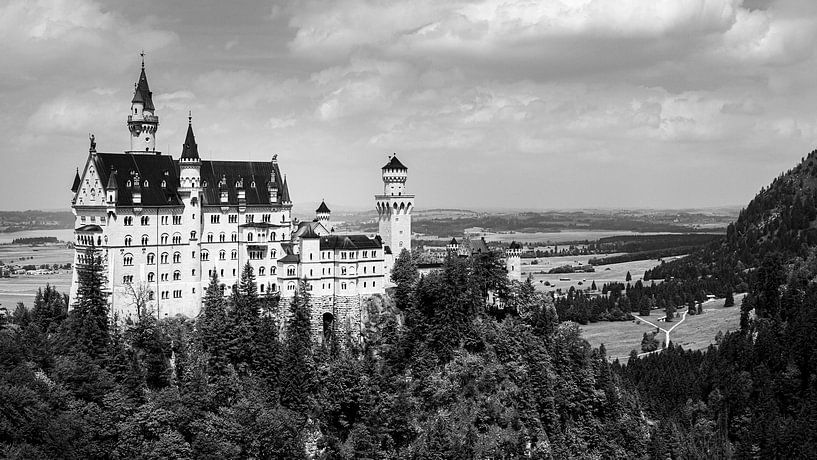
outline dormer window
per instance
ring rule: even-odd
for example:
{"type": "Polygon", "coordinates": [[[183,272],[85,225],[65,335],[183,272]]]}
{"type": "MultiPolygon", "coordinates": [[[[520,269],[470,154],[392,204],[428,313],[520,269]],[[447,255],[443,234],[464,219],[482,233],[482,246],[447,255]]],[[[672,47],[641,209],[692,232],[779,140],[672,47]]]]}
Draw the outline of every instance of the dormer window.
{"type": "Polygon", "coordinates": [[[132,185],[132,183],[129,179],[126,183],[127,188],[128,187],[131,187],[132,185]]]}
{"type": "Polygon", "coordinates": [[[161,185],[162,188],[166,188],[167,186],[166,181],[164,180],[162,180],[161,185]]]}
{"type": "Polygon", "coordinates": [[[149,186],[149,182],[146,180],[145,179],[144,184],[143,186],[147,188],[149,186]]]}
{"type": "Polygon", "coordinates": [[[253,190],[254,189],[256,188],[256,184],[255,181],[252,181],[250,186],[253,190]]]}

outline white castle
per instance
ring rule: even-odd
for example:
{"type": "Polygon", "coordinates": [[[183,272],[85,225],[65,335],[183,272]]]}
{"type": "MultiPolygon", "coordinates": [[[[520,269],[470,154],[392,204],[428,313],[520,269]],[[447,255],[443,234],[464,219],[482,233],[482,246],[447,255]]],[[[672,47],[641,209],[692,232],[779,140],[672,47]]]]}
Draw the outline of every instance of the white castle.
{"type": "MultiPolygon", "coordinates": [[[[330,211],[324,202],[316,211],[316,220],[299,224],[291,218],[292,203],[287,183],[274,154],[269,162],[201,160],[190,120],[179,160],[156,151],[156,137],[159,124],[143,64],[127,120],[131,149],[122,153],[98,153],[92,135],[90,151],[81,172],[78,167],[73,186],[72,210],[75,216],[75,264],[82,266],[87,248],[94,247],[103,256],[110,309],[122,318],[135,315],[134,291],[137,286],[147,294],[151,308],[159,318],[177,315],[197,316],[211,274],[215,271],[229,296],[247,261],[253,267],[260,295],[294,296],[300,279],[306,282],[312,296],[313,326],[336,322],[341,332],[358,333],[364,299],[384,292],[394,259],[402,249],[411,249],[411,215],[415,196],[404,193],[408,170],[394,155],[382,169],[384,193],[375,196],[379,219],[379,236],[335,234],[330,227],[330,211]]],[[[77,293],[78,278],[75,269],[70,294],[73,299],[77,293]]]]}

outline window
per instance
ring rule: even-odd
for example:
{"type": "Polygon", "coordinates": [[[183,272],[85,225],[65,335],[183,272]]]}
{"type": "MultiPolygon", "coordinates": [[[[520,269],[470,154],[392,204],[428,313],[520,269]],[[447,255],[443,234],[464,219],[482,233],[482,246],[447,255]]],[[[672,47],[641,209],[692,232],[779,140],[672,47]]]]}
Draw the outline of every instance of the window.
{"type": "Polygon", "coordinates": [[[272,222],[271,221],[271,215],[269,214],[263,214],[262,217],[262,221],[266,223],[272,222]]]}
{"type": "Polygon", "coordinates": [[[367,258],[368,254],[368,251],[362,251],[362,258],[367,258]]]}
{"type": "Polygon", "coordinates": [[[225,260],[226,258],[226,251],[224,250],[220,250],[219,255],[219,260],[225,260]]]}
{"type": "Polygon", "coordinates": [[[168,216],[161,216],[161,224],[163,225],[167,225],[168,223],[168,216]]]}
{"type": "Polygon", "coordinates": [[[272,266],[270,268],[270,275],[275,275],[276,273],[276,267],[272,266]]]}
{"type": "Polygon", "coordinates": [[[287,289],[289,291],[294,291],[295,289],[295,283],[292,283],[292,282],[288,284],[287,289]]]}
{"type": "Polygon", "coordinates": [[[263,251],[257,250],[253,250],[249,251],[249,258],[252,260],[259,260],[263,258],[263,251]]]}
{"type": "Polygon", "coordinates": [[[128,253],[129,254],[125,254],[123,258],[123,265],[128,266],[132,266],[133,264],[133,258],[132,254],[128,253]]]}
{"type": "Polygon", "coordinates": [[[182,296],[182,290],[174,290],[173,293],[173,298],[181,298],[182,296]]]}
{"type": "Polygon", "coordinates": [[[152,290],[148,292],[148,300],[155,300],[155,294],[152,290]]]}
{"type": "MultiPolygon", "coordinates": [[[[128,216],[124,218],[124,225],[127,226],[132,226],[133,224],[133,217],[129,216],[128,216]]],[[[84,222],[84,218],[83,216],[83,220],[84,222]]]]}
{"type": "Polygon", "coordinates": [[[142,226],[146,226],[149,225],[149,217],[147,216],[142,216],[141,219],[141,224],[142,226]]]}
{"type": "Polygon", "coordinates": [[[375,258],[376,256],[376,251],[373,250],[372,253],[372,258],[375,258]]]}
{"type": "Polygon", "coordinates": [[[161,244],[167,244],[169,235],[165,233],[161,235],[160,240],[161,244]]]}
{"type": "Polygon", "coordinates": [[[209,243],[213,242],[213,235],[212,233],[208,233],[207,238],[207,242],[209,243]]]}
{"type": "Polygon", "coordinates": [[[168,299],[169,297],[169,291],[162,291],[161,295],[161,299],[168,299]]]}
{"type": "Polygon", "coordinates": [[[133,275],[127,275],[123,276],[123,284],[131,284],[133,281],[133,275]]]}
{"type": "Polygon", "coordinates": [[[253,233],[249,232],[248,232],[247,236],[247,240],[248,242],[252,242],[253,240],[253,233]]]}
{"type": "Polygon", "coordinates": [[[261,266],[263,267],[259,267],[258,271],[258,275],[261,276],[265,276],[265,267],[261,266]]]}
{"type": "Polygon", "coordinates": [[[155,275],[153,272],[149,272],[147,275],[147,281],[150,282],[154,282],[155,280],[155,275]]]}
{"type": "Polygon", "coordinates": [[[372,287],[376,287],[376,282],[373,281],[372,283],[372,287]]]}
{"type": "Polygon", "coordinates": [[[220,215],[211,215],[211,224],[216,224],[220,223],[220,215]]]}
{"type": "Polygon", "coordinates": [[[192,269],[191,274],[191,276],[195,277],[196,275],[196,269],[192,269]]]}
{"type": "Polygon", "coordinates": [[[344,282],[342,283],[341,284],[341,288],[342,290],[346,290],[347,286],[345,282],[344,282]]]}
{"type": "Polygon", "coordinates": [[[247,214],[245,217],[245,223],[253,223],[254,221],[254,215],[250,214],[247,214]]]}
{"type": "Polygon", "coordinates": [[[180,263],[181,259],[181,253],[179,252],[175,252],[173,256],[173,263],[180,263]]]}
{"type": "Polygon", "coordinates": [[[197,232],[195,231],[191,231],[190,236],[190,240],[196,240],[197,238],[197,232]]]}
{"type": "Polygon", "coordinates": [[[274,259],[275,258],[277,253],[276,249],[272,249],[270,252],[270,257],[274,259]]]}
{"type": "Polygon", "coordinates": [[[226,237],[224,233],[223,232],[219,234],[219,242],[225,242],[226,237]]]}
{"type": "Polygon", "coordinates": [[[196,252],[195,251],[191,251],[191,259],[195,260],[196,256],[196,252]]]}
{"type": "Polygon", "coordinates": [[[182,223],[182,216],[180,215],[174,215],[173,218],[173,224],[176,225],[181,225],[182,223]]]}
{"type": "Polygon", "coordinates": [[[228,223],[238,223],[238,215],[236,214],[232,214],[228,216],[228,223]]]}
{"type": "Polygon", "coordinates": [[[181,278],[181,272],[177,270],[178,271],[174,271],[173,276],[173,280],[176,281],[180,280],[181,278]]]}
{"type": "Polygon", "coordinates": [[[160,263],[163,264],[167,264],[168,262],[168,254],[169,253],[165,252],[160,255],[160,263]]]}
{"type": "Polygon", "coordinates": [[[260,293],[262,293],[263,294],[265,290],[265,287],[262,283],[260,286],[260,293]]]}
{"type": "Polygon", "coordinates": [[[231,253],[231,259],[233,260],[237,260],[238,256],[238,251],[236,250],[232,250],[231,253]]]}
{"type": "Polygon", "coordinates": [[[340,253],[341,255],[341,259],[344,260],[346,259],[346,252],[342,252],[340,253]]]}
{"type": "Polygon", "coordinates": [[[365,265],[363,268],[363,273],[366,274],[367,272],[367,268],[365,265]]]}
{"type": "Polygon", "coordinates": [[[131,246],[132,241],[132,237],[130,235],[126,235],[124,239],[124,245],[127,246],[131,246]]]}
{"type": "Polygon", "coordinates": [[[142,235],[141,240],[142,246],[147,246],[149,240],[148,235],[142,235]]]}
{"type": "Polygon", "coordinates": [[[161,282],[162,281],[168,281],[168,274],[166,273],[164,273],[160,275],[161,282]]]}
{"type": "Polygon", "coordinates": [[[155,254],[153,253],[148,253],[147,256],[147,264],[152,265],[155,263],[155,254]]]}
{"type": "Polygon", "coordinates": [[[182,238],[180,234],[178,233],[177,233],[173,235],[173,244],[176,245],[181,244],[181,240],[182,238]]]}
{"type": "Polygon", "coordinates": [[[233,242],[237,242],[237,235],[236,233],[232,233],[231,236],[231,241],[233,242]]]}
{"type": "Polygon", "coordinates": [[[341,275],[346,275],[347,273],[347,269],[344,265],[344,267],[341,267],[341,275]]]}
{"type": "Polygon", "coordinates": [[[294,276],[295,274],[295,267],[293,266],[289,266],[287,269],[287,275],[290,276],[294,276]]]}
{"type": "Polygon", "coordinates": [[[201,260],[204,261],[208,261],[209,259],[209,252],[207,251],[202,251],[200,254],[201,260]]]}

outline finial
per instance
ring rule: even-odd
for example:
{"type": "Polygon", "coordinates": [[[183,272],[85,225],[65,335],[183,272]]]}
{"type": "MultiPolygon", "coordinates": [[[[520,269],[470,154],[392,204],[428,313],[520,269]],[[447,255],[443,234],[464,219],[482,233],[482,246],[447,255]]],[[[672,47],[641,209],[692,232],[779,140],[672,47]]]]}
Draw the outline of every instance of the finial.
{"type": "Polygon", "coordinates": [[[90,133],[89,135],[90,145],[89,152],[96,152],[96,145],[95,138],[94,134],[90,133]]]}
{"type": "Polygon", "coordinates": [[[143,70],[145,66],[145,62],[144,59],[145,53],[143,49],[142,49],[140,53],[141,59],[141,66],[143,70]]]}
{"type": "Polygon", "coordinates": [[[189,110],[188,118],[189,124],[193,125],[192,124],[192,110],[189,110]]]}

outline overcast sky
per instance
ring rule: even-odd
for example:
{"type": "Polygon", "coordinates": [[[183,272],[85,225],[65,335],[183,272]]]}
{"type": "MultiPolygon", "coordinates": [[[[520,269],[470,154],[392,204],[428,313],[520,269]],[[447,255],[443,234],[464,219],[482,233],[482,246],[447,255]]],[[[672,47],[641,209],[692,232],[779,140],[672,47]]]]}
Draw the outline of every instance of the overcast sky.
{"type": "Polygon", "coordinates": [[[817,145],[817,0],[723,0],[383,1],[182,1],[4,0],[0,2],[0,182],[0,209],[69,208],[74,170],[86,161],[89,131],[95,133],[99,151],[120,152],[128,148],[129,136],[125,123],[139,69],[139,51],[145,49],[148,78],[159,118],[158,149],[179,157],[189,109],[203,158],[266,161],[277,152],[296,206],[326,198],[329,204],[365,208],[381,188],[379,169],[394,151],[409,168],[408,189],[417,194],[417,207],[526,208],[623,207],[696,207],[746,203],[757,191],[817,145]]]}

